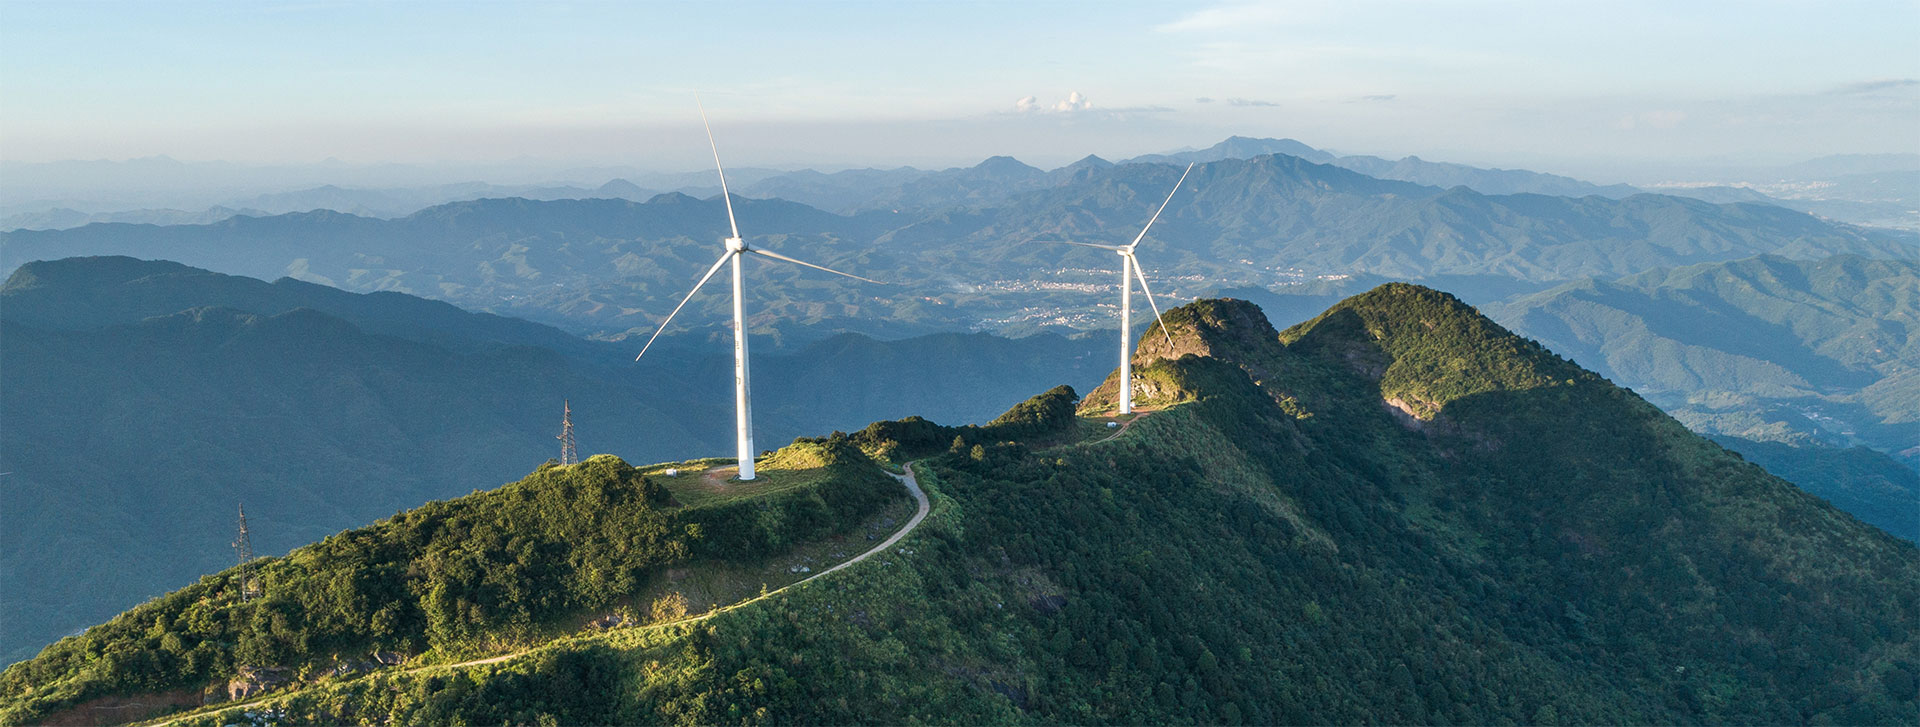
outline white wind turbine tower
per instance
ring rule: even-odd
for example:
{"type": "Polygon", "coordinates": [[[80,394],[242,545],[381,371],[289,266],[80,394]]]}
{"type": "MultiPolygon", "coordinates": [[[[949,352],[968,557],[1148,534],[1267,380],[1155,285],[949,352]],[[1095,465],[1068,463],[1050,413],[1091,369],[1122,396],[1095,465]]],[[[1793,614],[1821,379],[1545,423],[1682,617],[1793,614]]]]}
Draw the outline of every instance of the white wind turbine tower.
{"type": "Polygon", "coordinates": [[[1171,338],[1165,327],[1134,252],[1151,227],[1177,192],[1195,164],[1190,163],[1166,199],[1131,243],[1123,246],[1063,241],[1045,241],[1060,244],[1070,244],[1115,251],[1123,260],[1121,296],[1120,354],[1118,414],[1132,414],[1132,375],[1130,338],[1131,316],[1131,284],[1134,279],[1138,280],[1171,349],[1173,345],[1171,338]]]}
{"type": "Polygon", "coordinates": [[[739,467],[738,480],[751,480],[755,478],[753,463],[754,451],[749,396],[749,380],[748,348],[743,302],[745,292],[742,259],[750,253],[876,284],[884,283],[809,263],[759,248],[750,247],[741,236],[733,212],[724,173],[710,127],[702,107],[701,114],[719,174],[732,236],[724,240],[725,251],[719,259],[695,284],[687,296],[673,310],[636,357],[637,362],[680,310],[726,263],[732,262],[732,326],[734,334],[734,362],[736,405],[736,450],[739,467]]]}

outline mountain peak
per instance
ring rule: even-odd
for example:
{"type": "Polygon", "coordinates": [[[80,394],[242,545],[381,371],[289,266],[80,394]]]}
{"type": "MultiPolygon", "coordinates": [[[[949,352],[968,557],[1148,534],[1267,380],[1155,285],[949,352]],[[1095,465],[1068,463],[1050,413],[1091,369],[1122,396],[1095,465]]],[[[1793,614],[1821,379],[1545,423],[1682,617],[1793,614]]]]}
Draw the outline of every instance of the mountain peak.
{"type": "MultiPolygon", "coordinates": [[[[1265,379],[1275,368],[1275,358],[1283,353],[1279,335],[1258,306],[1248,301],[1224,298],[1199,300],[1167,311],[1162,317],[1166,333],[1162,334],[1160,324],[1151,325],[1142,333],[1132,358],[1137,372],[1142,372],[1162,361],[1173,361],[1193,356],[1239,367],[1257,380],[1265,379]]],[[[1198,394],[1189,383],[1181,381],[1161,381],[1160,377],[1140,375],[1135,379],[1136,400],[1179,400],[1198,394]]],[[[1117,371],[1084,398],[1081,407],[1082,412],[1101,411],[1114,405],[1120,386],[1117,371]]]]}
{"type": "MultiPolygon", "coordinates": [[[[1190,355],[1215,360],[1240,368],[1257,384],[1282,396],[1305,376],[1316,377],[1338,369],[1372,383],[1382,401],[1415,419],[1431,419],[1450,402],[1488,392],[1530,390],[1600,379],[1530,341],[1511,333],[1448,293],[1407,283],[1388,283],[1342,301],[1318,317],[1277,332],[1257,305],[1237,299],[1204,299],[1166,311],[1163,317],[1166,335],[1155,324],[1141,334],[1133,359],[1137,374],[1163,361],[1179,361],[1190,355]]],[[[1200,394],[1185,383],[1151,382],[1136,375],[1136,397],[1176,400],[1200,394]]],[[[1118,387],[1117,372],[1086,397],[1083,412],[1112,405],[1118,387]]]]}
{"type": "Polygon", "coordinates": [[[1600,381],[1600,377],[1503,328],[1451,294],[1409,283],[1388,283],[1340,302],[1319,316],[1280,333],[1289,350],[1338,363],[1377,382],[1382,398],[1413,417],[1429,419],[1453,401],[1496,391],[1519,391],[1600,381]]]}
{"type": "Polygon", "coordinates": [[[127,256],[95,256],[33,261],[22,264],[0,287],[0,293],[12,293],[45,286],[87,288],[124,283],[152,276],[188,274],[213,275],[210,272],[175,262],[160,260],[145,260],[127,256]]]}
{"type": "Polygon", "coordinates": [[[1246,159],[1275,154],[1298,157],[1319,163],[1331,162],[1335,157],[1331,154],[1291,138],[1260,138],[1240,136],[1231,136],[1226,139],[1204,150],[1167,155],[1185,161],[1207,162],[1228,159],[1246,159]]]}
{"type": "Polygon", "coordinates": [[[1067,169],[1088,168],[1102,169],[1114,166],[1113,162],[1108,161],[1103,158],[1093,154],[1090,154],[1066,166],[1067,169]]]}
{"type": "Polygon", "coordinates": [[[1202,299],[1170,310],[1162,317],[1167,334],[1157,335],[1158,323],[1143,334],[1135,353],[1135,362],[1144,363],[1159,359],[1176,359],[1188,354],[1227,359],[1238,364],[1245,355],[1265,352],[1278,341],[1279,334],[1258,306],[1243,299],[1202,299]]]}
{"type": "Polygon", "coordinates": [[[1041,170],[1026,164],[1010,156],[999,155],[990,157],[970,169],[974,171],[995,175],[1026,175],[1040,172],[1041,170]]]}
{"type": "Polygon", "coordinates": [[[658,194],[648,199],[645,204],[654,205],[680,205],[697,203],[701,200],[677,191],[658,194]]]}
{"type": "Polygon", "coordinates": [[[613,197],[636,197],[644,193],[644,189],[624,178],[615,178],[598,187],[595,193],[613,197]]]}

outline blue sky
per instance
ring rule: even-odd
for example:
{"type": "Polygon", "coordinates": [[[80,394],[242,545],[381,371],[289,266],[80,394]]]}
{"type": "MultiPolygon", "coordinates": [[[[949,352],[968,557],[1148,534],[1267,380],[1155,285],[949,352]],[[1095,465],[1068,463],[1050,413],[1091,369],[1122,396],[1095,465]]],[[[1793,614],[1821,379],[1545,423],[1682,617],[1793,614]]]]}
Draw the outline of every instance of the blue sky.
{"type": "Polygon", "coordinates": [[[946,166],[1005,152],[1048,167],[1094,152],[1109,158],[1211,143],[1226,135],[1285,136],[1345,152],[1577,171],[1686,160],[1771,164],[1836,153],[1920,151],[1920,2],[1707,2],[869,3],[141,3],[0,1],[0,154],[13,161],[170,155],[180,159],[258,162],[467,162],[521,158],[610,162],[664,169],[698,168],[703,151],[692,96],[702,93],[731,164],[946,166]]]}

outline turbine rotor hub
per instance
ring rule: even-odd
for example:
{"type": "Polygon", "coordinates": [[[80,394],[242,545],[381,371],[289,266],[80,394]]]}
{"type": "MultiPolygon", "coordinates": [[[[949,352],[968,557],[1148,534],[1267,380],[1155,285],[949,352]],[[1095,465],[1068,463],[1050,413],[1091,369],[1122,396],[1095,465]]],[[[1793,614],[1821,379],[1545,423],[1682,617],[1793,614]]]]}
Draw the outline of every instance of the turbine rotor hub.
{"type": "Polygon", "coordinates": [[[741,252],[746,251],[748,247],[743,238],[737,237],[731,237],[724,241],[726,250],[730,252],[741,252]]]}

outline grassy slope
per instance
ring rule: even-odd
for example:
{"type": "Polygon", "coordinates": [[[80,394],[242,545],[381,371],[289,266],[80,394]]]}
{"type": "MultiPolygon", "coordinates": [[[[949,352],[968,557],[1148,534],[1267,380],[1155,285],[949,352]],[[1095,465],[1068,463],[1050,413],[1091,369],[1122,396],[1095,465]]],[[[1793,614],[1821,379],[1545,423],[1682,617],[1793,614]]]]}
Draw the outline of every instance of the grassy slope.
{"type": "Polygon", "coordinates": [[[266,595],[242,603],[235,571],[224,572],[142,605],[78,637],[64,639],[0,674],[0,722],[31,722],[89,698],[223,685],[239,664],[289,666],[303,679],[376,650],[398,651],[423,664],[512,649],[552,639],[578,627],[583,615],[627,604],[676,569],[696,565],[755,563],[790,551],[806,542],[849,530],[898,499],[899,487],[845,440],[800,441],[766,461],[767,482],[785,484],[749,499],[719,499],[694,506],[673,506],[670,491],[613,456],[601,456],[572,467],[549,466],[499,489],[423,507],[251,566],[266,595]]]}

